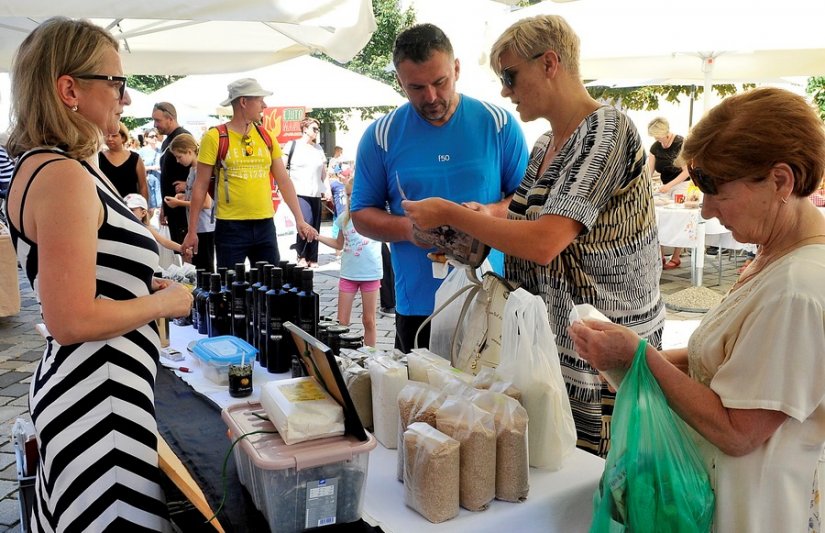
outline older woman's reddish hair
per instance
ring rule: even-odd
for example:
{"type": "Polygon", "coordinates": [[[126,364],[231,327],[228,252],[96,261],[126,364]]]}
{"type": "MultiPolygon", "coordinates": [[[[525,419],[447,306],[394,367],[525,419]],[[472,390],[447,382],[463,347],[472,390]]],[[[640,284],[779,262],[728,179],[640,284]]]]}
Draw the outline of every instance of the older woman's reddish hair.
{"type": "Polygon", "coordinates": [[[764,179],[775,164],[786,163],[794,173],[794,194],[805,198],[818,189],[825,173],[825,130],[822,122],[812,106],[802,97],[786,90],[777,88],[758,88],[725,99],[708,113],[691,131],[684,143],[680,159],[685,164],[701,168],[706,175],[712,176],[717,185],[740,179],[764,179]]]}

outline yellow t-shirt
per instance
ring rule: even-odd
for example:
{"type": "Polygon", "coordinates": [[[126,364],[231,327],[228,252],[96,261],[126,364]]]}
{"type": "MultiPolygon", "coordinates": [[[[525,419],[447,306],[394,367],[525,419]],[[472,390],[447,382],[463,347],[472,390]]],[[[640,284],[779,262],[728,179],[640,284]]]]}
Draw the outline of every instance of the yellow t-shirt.
{"type": "MultiPolygon", "coordinates": [[[[215,188],[215,195],[217,203],[216,218],[227,220],[255,220],[273,217],[274,213],[272,206],[270,168],[273,160],[281,158],[282,153],[274,135],[270,132],[273,143],[271,150],[267,150],[266,144],[255,127],[250,127],[249,143],[244,143],[241,134],[228,129],[229,143],[228,150],[224,160],[227,166],[226,181],[223,170],[215,188]],[[251,154],[247,156],[245,148],[248,144],[251,148],[251,154]]],[[[217,156],[219,135],[216,128],[210,128],[202,138],[197,162],[214,166],[217,156]]]]}

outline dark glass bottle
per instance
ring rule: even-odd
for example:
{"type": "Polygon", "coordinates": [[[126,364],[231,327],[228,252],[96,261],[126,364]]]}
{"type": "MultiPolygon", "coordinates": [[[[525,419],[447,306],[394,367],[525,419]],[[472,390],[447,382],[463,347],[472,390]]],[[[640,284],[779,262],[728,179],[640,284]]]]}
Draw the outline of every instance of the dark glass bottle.
{"type": "Polygon", "coordinates": [[[249,269],[246,280],[248,285],[245,290],[245,307],[247,311],[246,320],[246,339],[249,344],[254,346],[253,341],[254,337],[253,320],[252,316],[254,308],[254,302],[253,298],[254,292],[253,285],[258,282],[259,272],[255,266],[249,269]]]}
{"type": "Polygon", "coordinates": [[[198,323],[198,333],[205,335],[208,333],[208,299],[210,286],[210,282],[212,273],[206,271],[202,273],[201,282],[202,290],[195,302],[197,309],[199,318],[198,323]]]}
{"type": "Polygon", "coordinates": [[[284,336],[292,337],[283,329],[284,315],[286,310],[288,294],[283,289],[283,270],[277,267],[272,269],[270,274],[269,289],[266,294],[265,299],[266,315],[265,319],[266,331],[266,367],[270,373],[281,373],[289,371],[291,362],[290,357],[285,348],[284,336]]]}
{"type": "Polygon", "coordinates": [[[301,273],[301,289],[297,296],[297,325],[306,332],[315,337],[317,336],[317,326],[319,319],[319,295],[313,291],[313,270],[303,270],[301,273]]]}
{"type": "Polygon", "coordinates": [[[198,327],[199,316],[197,308],[197,297],[204,288],[202,284],[203,280],[202,275],[205,271],[205,269],[197,269],[195,276],[195,287],[192,292],[193,301],[190,315],[193,328],[197,331],[198,327]]]}
{"type": "Polygon", "coordinates": [[[227,268],[229,267],[220,267],[217,269],[219,276],[220,274],[221,287],[225,286],[226,282],[226,274],[229,269],[227,268]]]}
{"type": "Polygon", "coordinates": [[[257,356],[261,366],[266,367],[266,293],[268,290],[268,283],[270,278],[270,274],[274,266],[270,264],[266,264],[263,268],[263,274],[260,278],[260,285],[257,289],[256,306],[256,310],[257,316],[256,320],[257,334],[256,345],[258,348],[258,352],[257,356]]]}
{"type": "Polygon", "coordinates": [[[221,278],[220,274],[212,274],[210,280],[210,289],[208,299],[208,336],[213,337],[231,334],[230,306],[230,293],[221,287],[221,278]]]}
{"type": "Polygon", "coordinates": [[[238,269],[236,264],[236,275],[231,287],[231,297],[232,333],[233,335],[246,341],[247,339],[247,319],[246,296],[246,290],[250,285],[245,279],[245,274],[243,268],[238,269]]]}
{"type": "Polygon", "coordinates": [[[259,327],[259,316],[256,311],[258,308],[258,290],[265,279],[264,276],[264,267],[267,263],[264,261],[256,262],[258,273],[258,279],[254,282],[250,281],[250,287],[252,290],[252,299],[251,306],[249,309],[249,319],[251,323],[251,335],[248,340],[248,343],[259,349],[258,335],[259,327]]]}

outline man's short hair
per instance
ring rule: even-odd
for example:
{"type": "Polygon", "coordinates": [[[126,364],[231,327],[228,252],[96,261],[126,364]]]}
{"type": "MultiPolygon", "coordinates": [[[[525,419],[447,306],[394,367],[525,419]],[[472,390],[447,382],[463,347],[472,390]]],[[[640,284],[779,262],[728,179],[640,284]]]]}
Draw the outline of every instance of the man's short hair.
{"type": "Polygon", "coordinates": [[[166,102],[161,102],[154,104],[153,110],[159,110],[170,118],[177,119],[177,114],[176,109],[172,103],[166,102]]]}
{"type": "Polygon", "coordinates": [[[393,62],[396,68],[402,61],[409,60],[419,64],[428,60],[436,50],[448,54],[450,58],[454,57],[453,48],[449,39],[443,31],[433,24],[426,23],[413,26],[400,33],[396,38],[393,51],[393,62]]]}

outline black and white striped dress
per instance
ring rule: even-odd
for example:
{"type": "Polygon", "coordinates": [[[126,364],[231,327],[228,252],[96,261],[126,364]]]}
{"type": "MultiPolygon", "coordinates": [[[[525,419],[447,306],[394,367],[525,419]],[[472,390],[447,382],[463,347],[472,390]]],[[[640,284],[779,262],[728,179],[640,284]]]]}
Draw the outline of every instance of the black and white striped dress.
{"type": "MultiPolygon", "coordinates": [[[[158,465],[156,424],[154,406],[154,388],[159,352],[159,338],[154,322],[115,338],[64,346],[49,337],[44,355],[33,377],[30,390],[30,411],[36,430],[40,459],[36,482],[36,495],[31,523],[32,531],[107,531],[119,528],[123,531],[170,531],[158,465]]],[[[81,162],[95,181],[104,212],[103,224],[98,231],[96,266],[96,298],[127,300],[149,294],[152,277],[158,263],[158,247],[152,235],[132,214],[116,191],[86,163],[81,162]]],[[[38,290],[38,246],[27,238],[22,227],[9,226],[19,259],[36,294],[38,290]]],[[[54,153],[53,157],[38,167],[24,191],[18,220],[22,221],[29,186],[45,166],[67,158],[58,150],[35,150],[24,155],[21,160],[38,153],[54,153]]]]}
{"type": "Polygon", "coordinates": [[[586,229],[547,266],[506,255],[505,266],[507,278],[521,282],[524,288],[544,298],[559,352],[562,373],[566,383],[578,435],[578,447],[605,456],[608,450],[614,396],[602,383],[597,371],[577,355],[567,331],[570,312],[574,304],[590,303],[612,321],[629,327],[654,346],[660,346],[665,314],[659,287],[661,264],[652,190],[645,168],[646,158],[639,134],[628,117],[612,107],[604,106],[589,114],[562,147],[542,176],[536,175],[552,138],[552,133],[545,134],[535,144],[523,182],[515,192],[507,218],[535,220],[544,215],[562,216],[580,222],[586,229]]]}

